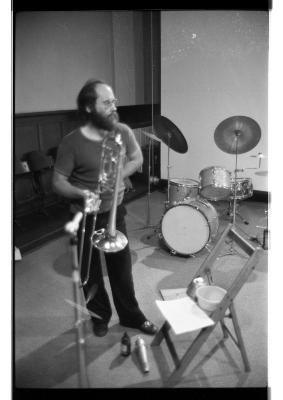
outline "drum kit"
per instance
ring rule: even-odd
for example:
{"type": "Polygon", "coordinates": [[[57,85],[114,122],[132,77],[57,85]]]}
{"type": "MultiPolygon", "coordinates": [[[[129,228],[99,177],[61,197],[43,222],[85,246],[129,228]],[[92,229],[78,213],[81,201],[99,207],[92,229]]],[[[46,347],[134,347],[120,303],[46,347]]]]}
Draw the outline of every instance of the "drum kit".
{"type": "Polygon", "coordinates": [[[209,250],[209,245],[217,235],[219,223],[218,213],[210,201],[228,200],[231,208],[232,203],[234,211],[229,215],[233,216],[233,224],[235,224],[237,200],[247,199],[253,195],[253,188],[251,179],[247,177],[238,177],[238,172],[243,171],[238,169],[238,155],[249,151],[257,145],[261,136],[261,130],[258,124],[251,118],[244,116],[236,116],[225,119],[217,127],[214,134],[214,140],[217,146],[224,152],[235,155],[235,163],[234,176],[224,168],[219,166],[213,166],[205,168],[199,172],[199,181],[188,179],[170,178],[169,174],[170,166],[170,149],[180,153],[186,153],[188,149],[186,140],[180,131],[170,120],[163,116],[159,116],[154,119],[154,133],[168,147],[167,180],[167,199],[165,203],[165,210],[158,228],[161,241],[167,248],[172,255],[193,256],[205,248],[209,250]]]}

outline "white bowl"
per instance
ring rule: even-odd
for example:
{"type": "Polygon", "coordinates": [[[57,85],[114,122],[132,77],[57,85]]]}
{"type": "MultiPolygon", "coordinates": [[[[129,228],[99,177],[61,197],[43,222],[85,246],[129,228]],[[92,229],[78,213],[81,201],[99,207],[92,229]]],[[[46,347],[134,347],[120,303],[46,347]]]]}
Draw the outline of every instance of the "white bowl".
{"type": "Polygon", "coordinates": [[[205,286],[201,286],[196,289],[196,295],[199,306],[203,309],[207,311],[214,311],[217,307],[217,306],[221,301],[227,292],[226,290],[220,287],[211,285],[203,285],[205,286]]]}

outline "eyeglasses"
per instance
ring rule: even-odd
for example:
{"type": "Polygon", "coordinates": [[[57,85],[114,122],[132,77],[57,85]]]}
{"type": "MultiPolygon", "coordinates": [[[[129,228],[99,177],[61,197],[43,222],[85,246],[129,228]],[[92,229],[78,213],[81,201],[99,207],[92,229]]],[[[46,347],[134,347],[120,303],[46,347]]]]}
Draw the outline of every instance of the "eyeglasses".
{"type": "Polygon", "coordinates": [[[116,98],[112,100],[107,100],[103,101],[103,104],[108,108],[112,106],[112,105],[116,106],[118,102],[118,101],[116,98]]]}

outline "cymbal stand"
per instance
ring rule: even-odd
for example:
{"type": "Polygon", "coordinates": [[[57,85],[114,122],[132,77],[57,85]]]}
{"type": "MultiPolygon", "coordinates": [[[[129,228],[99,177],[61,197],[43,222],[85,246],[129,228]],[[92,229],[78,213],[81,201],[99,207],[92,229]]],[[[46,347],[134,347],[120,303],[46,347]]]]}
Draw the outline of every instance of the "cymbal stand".
{"type": "MultiPolygon", "coordinates": [[[[165,211],[169,206],[170,201],[169,197],[170,179],[170,168],[171,168],[169,160],[170,160],[170,143],[171,133],[169,132],[167,132],[167,149],[168,147],[167,154],[167,199],[165,202],[165,211]]],[[[155,226],[149,226],[154,228],[154,232],[151,235],[147,236],[148,239],[152,237],[153,235],[157,233],[159,229],[159,225],[155,226]]],[[[149,170],[149,189],[150,187],[150,168],[149,170]]]]}
{"type": "Polygon", "coordinates": [[[240,213],[237,209],[238,204],[237,204],[236,192],[237,184],[237,180],[236,173],[238,172],[242,172],[245,170],[243,169],[236,169],[234,172],[235,179],[234,186],[235,186],[233,196],[233,200],[231,201],[230,199],[229,204],[228,213],[229,215],[233,215],[233,219],[235,222],[234,215],[236,219],[236,215],[237,216],[241,219],[244,224],[249,225],[249,223],[240,213]],[[233,207],[233,211],[231,212],[232,207],[233,207]],[[236,203],[236,205],[233,204],[236,203]],[[236,201],[234,201],[235,199],[236,201]],[[235,210],[234,208],[235,206],[235,210]]]}
{"type": "Polygon", "coordinates": [[[154,177],[151,177],[151,159],[152,159],[154,155],[153,153],[154,149],[152,143],[153,139],[149,137],[148,152],[148,179],[147,204],[147,208],[146,225],[142,227],[132,230],[135,231],[140,230],[144,230],[152,228],[154,229],[154,231],[150,236],[149,234],[148,239],[156,233],[157,226],[155,225],[151,225],[150,220],[151,222],[150,207],[151,186],[152,181],[153,183],[154,181],[154,177]]]}
{"type": "MultiPolygon", "coordinates": [[[[235,154],[235,162],[234,177],[235,181],[233,199],[233,211],[232,226],[233,228],[236,224],[236,213],[236,203],[237,199],[236,198],[236,187],[237,177],[238,167],[237,169],[238,161],[238,139],[240,134],[240,130],[235,130],[236,151],[235,154]]],[[[227,253],[223,254],[216,258],[220,258],[229,255],[237,255],[241,257],[246,258],[246,257],[237,251],[233,246],[233,240],[231,240],[230,243],[230,247],[227,253]]]]}
{"type": "Polygon", "coordinates": [[[150,210],[150,205],[151,187],[151,172],[152,168],[151,165],[151,161],[153,154],[154,148],[152,144],[152,140],[153,139],[149,138],[148,153],[148,183],[147,202],[147,212],[146,227],[151,227],[149,228],[155,227],[150,224],[151,219],[150,210]]]}
{"type": "Polygon", "coordinates": [[[167,155],[167,199],[165,203],[165,208],[166,210],[169,206],[170,200],[169,196],[170,182],[170,170],[171,166],[170,165],[170,143],[171,135],[169,131],[167,134],[167,148],[168,146],[167,155]]]}

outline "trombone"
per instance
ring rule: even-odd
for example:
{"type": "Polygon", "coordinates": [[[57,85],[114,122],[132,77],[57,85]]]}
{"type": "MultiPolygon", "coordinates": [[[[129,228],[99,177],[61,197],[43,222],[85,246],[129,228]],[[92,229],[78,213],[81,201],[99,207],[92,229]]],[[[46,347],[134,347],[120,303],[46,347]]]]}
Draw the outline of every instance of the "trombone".
{"type": "Polygon", "coordinates": [[[83,249],[84,249],[86,220],[88,214],[93,214],[91,234],[89,238],[89,250],[86,275],[82,283],[82,287],[86,285],[89,279],[93,247],[105,253],[114,253],[122,250],[128,245],[128,239],[124,234],[116,229],[116,225],[117,205],[119,186],[121,178],[122,166],[123,159],[122,154],[123,148],[121,134],[116,134],[110,133],[103,141],[97,192],[93,193],[86,190],[87,195],[85,199],[82,226],[82,235],[80,245],[80,255],[79,266],[82,267],[83,249]],[[109,216],[107,227],[99,230],[95,230],[97,214],[101,201],[100,196],[107,191],[112,192],[112,204],[109,216]]]}
{"type": "Polygon", "coordinates": [[[102,155],[101,159],[99,183],[101,194],[104,190],[108,190],[113,193],[112,202],[107,228],[104,228],[93,232],[91,239],[93,246],[99,250],[107,253],[110,252],[117,252],[124,249],[128,243],[127,237],[121,232],[116,229],[117,200],[122,169],[122,143],[121,134],[107,136],[105,139],[102,146],[102,155]]]}

